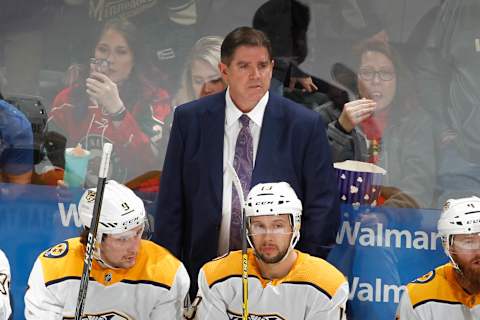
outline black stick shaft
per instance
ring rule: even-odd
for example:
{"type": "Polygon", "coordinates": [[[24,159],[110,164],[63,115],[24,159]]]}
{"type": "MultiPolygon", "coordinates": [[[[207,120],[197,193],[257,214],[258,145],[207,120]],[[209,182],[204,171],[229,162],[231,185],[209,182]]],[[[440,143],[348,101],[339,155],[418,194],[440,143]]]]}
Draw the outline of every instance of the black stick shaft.
{"type": "Polygon", "coordinates": [[[92,218],[87,239],[86,250],[83,269],[78,296],[75,316],[75,320],[81,320],[83,315],[84,306],[88,288],[89,278],[92,262],[93,254],[95,246],[95,242],[101,210],[101,206],[109,167],[110,157],[112,150],[112,144],[108,143],[104,143],[98,179],[92,218]]]}

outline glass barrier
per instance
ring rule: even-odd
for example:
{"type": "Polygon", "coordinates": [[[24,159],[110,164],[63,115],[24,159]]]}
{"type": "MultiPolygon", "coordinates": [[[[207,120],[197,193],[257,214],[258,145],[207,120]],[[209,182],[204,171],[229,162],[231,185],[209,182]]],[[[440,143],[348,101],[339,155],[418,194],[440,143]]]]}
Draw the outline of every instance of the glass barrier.
{"type": "MultiPolygon", "coordinates": [[[[78,201],[87,188],[96,187],[102,148],[106,142],[114,144],[108,177],[126,185],[143,200],[154,241],[166,247],[182,260],[188,270],[195,294],[198,270],[203,263],[222,253],[215,243],[205,259],[185,243],[207,241],[200,237],[210,232],[220,239],[225,236],[222,215],[226,213],[221,168],[225,176],[228,147],[208,149],[209,158],[202,161],[203,149],[214,145],[218,124],[195,128],[208,122],[208,109],[195,115],[201,122],[173,118],[177,111],[194,107],[189,102],[217,97],[242,87],[242,83],[228,74],[230,65],[225,57],[221,61],[222,41],[236,27],[246,26],[261,30],[270,40],[273,65],[265,66],[271,74],[266,82],[271,97],[282,96],[314,112],[326,136],[320,133],[334,163],[353,160],[375,165],[386,171],[374,183],[371,175],[339,172],[327,182],[339,192],[341,224],[328,260],[347,276],[350,288],[347,311],[348,319],[393,319],[405,285],[447,261],[436,225],[445,201],[475,195],[480,192],[480,135],[476,131],[480,122],[479,65],[480,39],[477,34],[480,5],[476,0],[335,0],[257,0],[245,1],[223,0],[63,0],[3,0],[0,15],[0,197],[0,246],[10,261],[13,319],[23,319],[25,290],[34,261],[40,253],[70,237],[79,236],[78,201]],[[191,216],[195,207],[204,208],[202,202],[212,202],[218,207],[218,218],[207,212],[200,218],[191,216]],[[177,239],[158,240],[166,221],[181,232],[177,239]],[[159,190],[184,190],[180,196],[158,202],[159,190]],[[160,210],[182,210],[180,220],[170,220],[160,210]],[[205,184],[189,179],[206,172],[210,182],[205,184]],[[208,231],[198,231],[193,224],[211,223],[208,231]],[[195,140],[191,151],[178,148],[195,140]],[[215,194],[209,194],[204,187],[215,189],[215,194]]],[[[303,189],[308,183],[308,159],[298,168],[296,156],[304,151],[299,137],[296,148],[274,156],[282,161],[288,152],[291,163],[272,163],[266,176],[256,182],[279,182],[275,169],[291,170],[298,175],[289,181],[303,202],[311,195],[303,189]]],[[[292,143],[293,139],[280,134],[272,145],[292,143]]],[[[311,234],[303,224],[300,248],[311,234]]],[[[304,219],[308,219],[310,203],[304,202],[304,219]]]]}

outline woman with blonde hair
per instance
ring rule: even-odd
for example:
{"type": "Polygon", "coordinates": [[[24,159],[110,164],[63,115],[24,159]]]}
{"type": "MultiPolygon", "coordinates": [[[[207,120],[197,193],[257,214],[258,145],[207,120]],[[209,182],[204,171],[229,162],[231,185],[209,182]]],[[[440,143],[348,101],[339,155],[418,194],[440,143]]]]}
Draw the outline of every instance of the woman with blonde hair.
{"type": "Polygon", "coordinates": [[[221,76],[218,67],[220,60],[220,54],[223,38],[216,36],[205,36],[198,40],[193,47],[186,62],[181,79],[180,87],[173,101],[173,105],[177,106],[196,99],[222,91],[227,87],[221,76]]]}

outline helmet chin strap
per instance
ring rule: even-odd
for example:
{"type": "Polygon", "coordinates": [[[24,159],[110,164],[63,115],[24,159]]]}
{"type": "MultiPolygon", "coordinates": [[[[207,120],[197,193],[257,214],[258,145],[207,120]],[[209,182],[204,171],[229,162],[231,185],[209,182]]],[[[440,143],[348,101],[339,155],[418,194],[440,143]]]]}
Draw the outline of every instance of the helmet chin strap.
{"type": "Polygon", "coordinates": [[[450,262],[456,271],[463,277],[463,272],[460,267],[455,261],[452,256],[450,252],[450,240],[451,234],[444,242],[444,251],[445,253],[448,257],[450,261],[450,262]]]}

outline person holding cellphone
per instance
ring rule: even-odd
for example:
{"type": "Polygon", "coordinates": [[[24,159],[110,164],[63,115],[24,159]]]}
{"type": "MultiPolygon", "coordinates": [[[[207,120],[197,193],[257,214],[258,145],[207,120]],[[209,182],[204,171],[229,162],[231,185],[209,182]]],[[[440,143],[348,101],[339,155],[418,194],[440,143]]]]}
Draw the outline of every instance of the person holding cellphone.
{"type": "Polygon", "coordinates": [[[113,145],[111,177],[123,183],[150,170],[160,170],[162,166],[162,143],[164,121],[171,111],[169,94],[155,84],[153,70],[146,57],[144,46],[134,25],[128,21],[123,19],[109,21],[103,29],[93,51],[94,56],[90,61],[89,67],[80,72],[79,79],[59,93],[54,100],[49,116],[49,124],[53,130],[65,135],[68,139],[67,146],[75,146],[79,143],[92,154],[86,180],[87,187],[95,184],[95,178],[103,144],[110,141],[113,145]]]}

